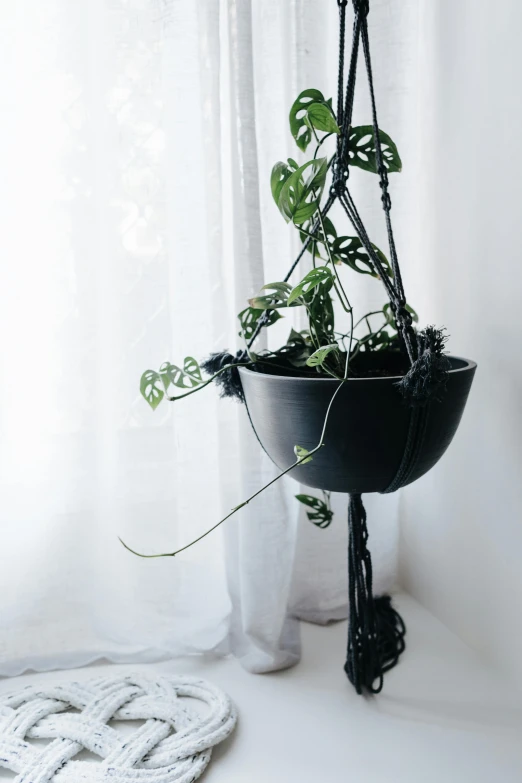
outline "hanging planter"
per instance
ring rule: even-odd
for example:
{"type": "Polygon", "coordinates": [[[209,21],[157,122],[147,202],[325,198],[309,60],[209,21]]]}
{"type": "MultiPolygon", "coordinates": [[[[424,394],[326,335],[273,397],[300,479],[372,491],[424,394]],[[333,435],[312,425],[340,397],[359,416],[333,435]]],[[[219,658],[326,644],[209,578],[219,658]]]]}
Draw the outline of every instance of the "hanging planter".
{"type": "Polygon", "coordinates": [[[266,284],[238,316],[243,346],[235,355],[225,352],[212,355],[200,364],[190,355],[179,366],[166,361],[158,371],[148,369],[141,378],[141,393],[154,410],[165,399],[172,401],[197,393],[214,381],[223,395],[243,402],[258,441],[281,472],[195,540],[170,552],[142,557],[172,557],[201,540],[285,474],[324,493],[322,498],[302,493],[295,497],[306,506],[309,520],[322,529],[331,525],[330,491],[349,495],[348,511],[349,621],[346,673],[358,693],[381,691],[384,673],[397,663],[404,648],[405,625],[387,596],[372,596],[372,568],[362,493],[370,492],[390,493],[422,477],[440,458],[455,435],[477,366],[472,361],[446,355],[444,331],[431,326],[417,330],[418,316],[406,300],[392,228],[388,175],[401,171],[402,164],[396,144],[378,125],[367,25],[368,0],[352,0],[354,12],[352,48],[345,68],[346,0],[338,0],[340,25],[337,109],[316,89],[303,90],[290,109],[290,133],[303,154],[313,144],[314,156],[301,164],[292,159],[274,164],[270,182],[273,198],[283,218],[297,229],[303,246],[283,281],[266,284]],[[348,186],[351,171],[357,168],[378,176],[389,247],[387,256],[371,242],[348,186]],[[384,306],[355,320],[345,269],[380,281],[389,300],[384,306]],[[286,343],[276,351],[257,350],[256,341],[262,329],[271,325],[293,306],[305,309],[309,327],[299,333],[292,329],[286,343]],[[371,105],[371,125],[353,125],[352,112],[360,47],[364,58],[371,105]],[[339,234],[329,212],[335,202],[341,206],[352,229],[348,235],[339,234]],[[309,270],[299,282],[289,283],[301,260],[309,258],[309,270]]]}
{"type": "MultiPolygon", "coordinates": [[[[327,491],[347,493],[389,492],[415,481],[433,467],[447,449],[456,431],[464,409],[476,367],[475,363],[449,356],[450,364],[446,392],[440,402],[420,408],[407,407],[396,387],[400,377],[392,376],[349,379],[342,387],[331,408],[324,437],[324,446],[310,462],[298,466],[290,473],[293,478],[309,487],[327,491]]],[[[333,379],[316,377],[306,378],[272,374],[241,368],[239,372],[252,424],[263,447],[275,464],[283,471],[296,461],[292,444],[300,444],[309,452],[319,442],[327,409],[338,382],[333,379]]]]}

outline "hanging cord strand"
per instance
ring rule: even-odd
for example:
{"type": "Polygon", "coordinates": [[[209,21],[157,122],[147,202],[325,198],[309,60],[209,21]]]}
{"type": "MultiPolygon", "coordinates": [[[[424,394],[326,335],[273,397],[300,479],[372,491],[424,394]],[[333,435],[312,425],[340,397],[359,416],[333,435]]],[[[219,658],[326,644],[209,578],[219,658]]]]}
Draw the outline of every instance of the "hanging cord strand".
{"type": "Polygon", "coordinates": [[[348,148],[353,112],[357,69],[361,23],[359,15],[356,15],[354,19],[349,71],[348,75],[344,109],[342,119],[342,123],[339,123],[341,130],[338,140],[338,167],[342,167],[345,180],[349,174],[348,148]]]}
{"type": "Polygon", "coordinates": [[[339,200],[355,230],[357,235],[364,247],[383,283],[391,303],[396,306],[398,298],[396,290],[371,242],[348,189],[346,188],[343,193],[339,196],[339,200]]]}
{"type": "Polygon", "coordinates": [[[338,69],[338,83],[337,106],[337,121],[340,128],[343,120],[344,76],[344,64],[345,42],[346,18],[346,10],[347,0],[338,0],[339,12],[339,46],[338,69]]]}
{"type": "MultiPolygon", "coordinates": [[[[401,275],[395,275],[398,268],[398,261],[388,213],[387,227],[395,282],[391,281],[378,256],[371,242],[348,189],[347,182],[349,175],[349,140],[351,129],[359,47],[359,41],[367,27],[366,17],[369,11],[368,0],[353,0],[354,17],[352,45],[344,108],[341,112],[338,107],[338,123],[342,129],[338,139],[333,181],[330,192],[338,198],[343,207],[382,281],[388,295],[394,315],[398,321],[399,332],[410,362],[414,361],[414,347],[408,333],[403,327],[403,322],[411,324],[411,317],[406,309],[401,275]],[[394,285],[397,277],[398,285],[394,285]]],[[[339,57],[340,65],[344,63],[345,20],[342,14],[343,8],[341,5],[340,30],[340,46],[339,57]]],[[[370,63],[369,83],[371,81],[372,113],[375,131],[376,112],[370,63]]],[[[379,143],[377,155],[383,165],[382,151],[379,143]]],[[[342,70],[340,66],[338,87],[342,84],[342,70]]],[[[381,168],[387,178],[384,164],[381,168]]]]}
{"type": "Polygon", "coordinates": [[[395,243],[390,213],[392,204],[388,189],[388,174],[382,152],[379,130],[372,69],[368,30],[367,13],[362,20],[361,31],[361,37],[367,74],[372,112],[372,120],[377,170],[380,180],[381,196],[387,231],[391,262],[394,276],[394,280],[397,296],[394,313],[398,329],[402,337],[411,362],[416,359],[416,344],[411,315],[407,310],[404,290],[395,243]]]}

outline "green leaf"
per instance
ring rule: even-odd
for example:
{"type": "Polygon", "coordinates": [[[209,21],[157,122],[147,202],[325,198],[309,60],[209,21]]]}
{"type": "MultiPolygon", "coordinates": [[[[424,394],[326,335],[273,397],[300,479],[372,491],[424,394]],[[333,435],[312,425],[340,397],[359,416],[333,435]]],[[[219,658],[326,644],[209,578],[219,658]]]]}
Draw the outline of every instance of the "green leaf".
{"type": "Polygon", "coordinates": [[[312,131],[310,126],[307,122],[308,114],[308,109],[313,102],[317,102],[321,103],[325,102],[324,96],[319,90],[313,89],[307,89],[302,91],[293,104],[290,110],[289,119],[291,132],[300,150],[305,151],[312,138],[312,131]]]}
{"type": "Polygon", "coordinates": [[[264,285],[261,290],[265,291],[273,291],[277,295],[282,298],[286,298],[292,290],[292,286],[288,283],[283,281],[284,282],[279,282],[269,283],[264,285]]]}
{"type": "Polygon", "coordinates": [[[183,366],[184,373],[194,380],[200,382],[203,380],[198,362],[192,357],[189,356],[184,359],[184,368],[183,366]]]}
{"type": "Polygon", "coordinates": [[[286,307],[286,301],[280,301],[276,299],[272,296],[263,296],[259,295],[248,300],[249,304],[252,309],[264,311],[265,310],[276,309],[286,307]]]}
{"type": "Polygon", "coordinates": [[[291,292],[287,301],[289,305],[299,298],[310,292],[318,286],[322,286],[323,289],[330,290],[334,282],[332,273],[328,267],[324,266],[320,266],[311,270],[291,292]]]}
{"type": "Polygon", "coordinates": [[[282,359],[288,362],[291,366],[299,369],[306,366],[306,361],[311,353],[311,346],[308,332],[302,333],[298,332],[292,328],[286,345],[274,352],[274,356],[282,359]]]}
{"type": "Polygon", "coordinates": [[[313,496],[304,494],[299,494],[295,496],[297,500],[306,506],[312,509],[312,511],[307,513],[308,519],[314,523],[318,527],[323,529],[329,526],[333,517],[333,512],[328,507],[325,502],[313,496]]]}
{"type": "Polygon", "coordinates": [[[167,362],[163,363],[160,368],[159,372],[166,392],[170,384],[183,389],[190,389],[196,387],[203,381],[200,369],[196,360],[191,357],[187,357],[184,361],[183,370],[177,366],[167,362]]]}
{"type": "MultiPolygon", "coordinates": [[[[379,275],[377,272],[371,259],[359,238],[355,236],[350,237],[349,236],[337,237],[333,242],[332,247],[334,258],[346,264],[356,271],[362,274],[368,274],[379,279],[379,275]]],[[[389,277],[393,278],[393,273],[389,262],[385,255],[376,246],[372,244],[373,248],[389,277]]]]}
{"type": "Polygon", "coordinates": [[[152,370],[147,370],[142,374],[140,382],[140,391],[145,400],[146,400],[153,410],[155,410],[164,397],[164,394],[162,380],[160,374],[152,370]]]}
{"type": "Polygon", "coordinates": [[[298,164],[293,159],[289,158],[287,163],[280,161],[275,164],[271,173],[271,179],[270,181],[272,194],[275,202],[278,206],[281,190],[285,182],[292,173],[298,169],[298,164]]]}
{"type": "Polygon", "coordinates": [[[321,343],[330,344],[335,340],[334,331],[334,311],[332,298],[327,290],[323,286],[319,286],[313,293],[312,301],[307,305],[309,318],[317,339],[321,343]]]}
{"type": "MultiPolygon", "coordinates": [[[[348,145],[349,165],[354,165],[367,171],[377,173],[377,167],[373,131],[373,125],[360,126],[352,127],[348,145]]],[[[383,131],[379,129],[379,136],[381,143],[383,161],[386,168],[389,173],[402,171],[402,163],[396,146],[392,139],[383,131]]]]}
{"type": "Polygon", "coordinates": [[[294,445],[294,452],[298,460],[302,460],[301,464],[306,464],[314,459],[312,456],[305,459],[302,459],[309,454],[308,450],[302,446],[298,445],[294,445]]]}
{"type": "Polygon", "coordinates": [[[316,350],[308,359],[306,363],[309,367],[323,366],[323,364],[328,354],[335,350],[338,350],[338,346],[337,343],[333,343],[322,347],[316,350]]]}
{"type": "Polygon", "coordinates": [[[372,352],[385,350],[386,351],[395,350],[399,348],[398,339],[396,335],[391,335],[383,328],[377,332],[373,332],[365,336],[359,340],[359,349],[366,352],[372,352]]]}
{"type": "Polygon", "coordinates": [[[305,340],[305,336],[308,334],[306,330],[299,332],[292,327],[288,338],[287,343],[288,344],[298,341],[302,342],[305,340]]]}
{"type": "Polygon", "coordinates": [[[289,177],[285,179],[279,194],[278,206],[283,216],[287,222],[293,221],[297,225],[304,223],[311,218],[318,208],[324,187],[327,173],[327,158],[320,158],[309,161],[292,173],[289,177]]]}
{"type": "Polygon", "coordinates": [[[260,293],[256,296],[248,300],[251,308],[261,310],[280,308],[287,306],[288,296],[292,289],[290,284],[284,282],[268,283],[263,286],[260,293]],[[268,291],[272,293],[263,294],[264,291],[268,291]]]}
{"type": "Polygon", "coordinates": [[[317,130],[326,132],[339,134],[340,130],[332,110],[330,104],[325,101],[323,102],[314,102],[310,104],[307,110],[307,122],[317,130]]]}
{"type": "MultiPolygon", "coordinates": [[[[248,340],[251,338],[257,326],[258,320],[265,310],[249,307],[238,314],[238,316],[241,326],[241,332],[238,334],[248,340]]],[[[268,315],[268,320],[264,322],[266,326],[270,326],[282,317],[277,310],[271,310],[268,315]]]]}

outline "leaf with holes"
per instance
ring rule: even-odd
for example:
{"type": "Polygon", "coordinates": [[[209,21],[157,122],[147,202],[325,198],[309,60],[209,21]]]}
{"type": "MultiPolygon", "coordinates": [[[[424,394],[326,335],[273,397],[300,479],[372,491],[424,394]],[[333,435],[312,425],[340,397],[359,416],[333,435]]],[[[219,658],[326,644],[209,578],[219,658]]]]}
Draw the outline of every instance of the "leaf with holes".
{"type": "MultiPolygon", "coordinates": [[[[335,258],[346,264],[356,271],[362,274],[368,274],[379,279],[379,275],[371,258],[359,238],[355,236],[350,237],[344,236],[342,237],[337,237],[332,244],[332,248],[335,258]]],[[[393,273],[389,262],[385,255],[376,246],[372,244],[374,250],[389,277],[393,278],[393,273]]]]}
{"type": "Polygon", "coordinates": [[[312,509],[312,511],[307,511],[307,518],[311,521],[318,527],[323,529],[329,526],[333,517],[333,512],[328,507],[325,502],[316,497],[304,494],[299,494],[295,496],[297,500],[306,506],[312,509]]]}
{"type": "MultiPolygon", "coordinates": [[[[360,126],[352,127],[350,134],[348,147],[349,165],[353,165],[370,172],[377,173],[377,168],[373,130],[373,125],[360,126]]],[[[381,146],[383,161],[388,173],[399,172],[402,170],[402,163],[396,146],[392,139],[383,131],[379,129],[379,137],[381,142],[381,146]]]]}
{"type": "Polygon", "coordinates": [[[307,366],[312,367],[323,366],[325,360],[330,353],[335,350],[338,350],[338,346],[337,343],[333,343],[322,347],[318,349],[310,356],[306,362],[307,366]]]}
{"type": "MultiPolygon", "coordinates": [[[[249,307],[237,315],[241,326],[241,331],[239,332],[239,336],[243,336],[247,341],[251,338],[257,326],[260,317],[265,311],[262,309],[257,309],[249,307]]],[[[268,318],[264,321],[265,326],[270,326],[282,317],[277,310],[273,310],[268,313],[268,318]]]]}
{"type": "Polygon", "coordinates": [[[292,173],[284,182],[279,195],[278,206],[283,216],[287,222],[293,221],[297,225],[304,223],[311,218],[318,208],[324,187],[328,167],[326,158],[320,158],[309,161],[292,173]]]}
{"type": "Polygon", "coordinates": [[[333,285],[334,281],[333,275],[328,267],[324,266],[320,266],[311,270],[291,292],[287,301],[289,305],[299,298],[304,296],[320,285],[324,292],[329,291],[333,285]]]}
{"type": "Polygon", "coordinates": [[[192,357],[189,356],[185,358],[183,370],[186,375],[193,380],[200,383],[203,380],[198,362],[192,357]]]}
{"type": "Polygon", "coordinates": [[[248,300],[251,307],[255,309],[264,310],[286,307],[289,294],[292,289],[291,285],[285,282],[268,283],[263,286],[260,293],[256,296],[248,300]],[[272,293],[263,294],[264,291],[268,291],[272,293]]]}
{"type": "Polygon", "coordinates": [[[339,134],[340,130],[335,118],[330,102],[324,101],[322,102],[312,102],[307,109],[307,115],[306,119],[307,123],[317,130],[329,133],[339,134]]]}
{"type": "Polygon", "coordinates": [[[193,357],[186,357],[184,361],[183,369],[168,362],[163,363],[159,371],[162,382],[166,392],[171,384],[182,389],[191,389],[201,384],[203,381],[198,363],[193,357]]]}
{"type": "Polygon", "coordinates": [[[309,451],[305,447],[298,445],[294,445],[294,451],[295,455],[298,461],[301,460],[303,461],[299,464],[306,464],[313,460],[312,456],[307,457],[309,451]]]}
{"type": "Polygon", "coordinates": [[[302,368],[306,366],[306,361],[311,353],[311,347],[308,334],[297,332],[292,327],[288,340],[286,344],[276,351],[274,355],[280,357],[292,366],[296,368],[302,368]]]}
{"type": "Polygon", "coordinates": [[[310,88],[301,92],[291,107],[289,118],[291,133],[301,151],[305,152],[312,138],[312,127],[329,132],[340,133],[331,108],[331,99],[327,102],[322,93],[318,90],[310,88]],[[309,114],[312,108],[312,115],[309,114]]]}
{"type": "MultiPolygon", "coordinates": [[[[383,307],[382,311],[387,322],[389,326],[396,330],[396,324],[392,309],[391,310],[391,305],[388,301],[383,307]]],[[[410,305],[406,304],[405,307],[407,311],[411,314],[413,323],[418,323],[419,319],[418,315],[414,309],[410,305]]]]}
{"type": "Polygon", "coordinates": [[[140,382],[140,391],[145,400],[146,400],[153,410],[155,410],[164,397],[163,383],[159,373],[151,370],[147,370],[142,374],[140,382]]]}
{"type": "Polygon", "coordinates": [[[280,161],[275,164],[271,173],[271,180],[270,180],[272,195],[277,206],[278,204],[281,190],[286,180],[299,168],[297,163],[293,159],[289,158],[287,163],[280,161]]]}
{"type": "Polygon", "coordinates": [[[307,304],[309,319],[319,343],[331,344],[335,340],[334,331],[334,313],[332,296],[321,286],[313,291],[313,297],[310,303],[307,304]]]}
{"type": "Polygon", "coordinates": [[[359,350],[366,352],[371,351],[375,351],[389,349],[393,339],[383,328],[377,332],[371,332],[360,339],[358,343],[359,350]]]}

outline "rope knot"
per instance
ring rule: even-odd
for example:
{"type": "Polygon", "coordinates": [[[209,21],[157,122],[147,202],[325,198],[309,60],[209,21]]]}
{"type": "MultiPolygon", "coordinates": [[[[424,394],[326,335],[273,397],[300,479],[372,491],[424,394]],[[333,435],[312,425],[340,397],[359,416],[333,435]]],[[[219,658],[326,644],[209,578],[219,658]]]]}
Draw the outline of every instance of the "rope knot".
{"type": "Polygon", "coordinates": [[[213,353],[205,360],[200,363],[201,368],[209,375],[214,375],[219,372],[214,381],[220,390],[220,397],[232,397],[243,403],[244,399],[242,386],[237,364],[247,364],[249,360],[248,352],[244,350],[239,350],[235,356],[225,351],[221,352],[213,353]]]}
{"type": "Polygon", "coordinates": [[[353,0],[354,12],[358,15],[362,17],[366,17],[369,12],[369,0],[353,0]]]}
{"type": "Polygon", "coordinates": [[[346,181],[348,177],[349,173],[347,168],[342,168],[340,167],[336,169],[332,184],[330,190],[331,196],[342,196],[346,191],[346,181]]]}
{"type": "Polygon", "coordinates": [[[405,306],[405,304],[401,304],[398,308],[396,314],[396,321],[402,326],[410,327],[413,322],[412,316],[405,306]]]}
{"type": "Polygon", "coordinates": [[[386,211],[390,210],[392,205],[391,201],[391,197],[387,191],[382,193],[381,199],[383,206],[386,211]]]}
{"type": "Polygon", "coordinates": [[[381,165],[378,167],[377,172],[379,175],[380,179],[381,187],[385,186],[387,187],[389,183],[388,172],[385,165],[382,162],[381,165]]]}
{"type": "Polygon", "coordinates": [[[447,338],[443,330],[437,329],[433,326],[428,326],[422,331],[417,334],[417,358],[410,368],[408,372],[397,384],[404,397],[412,407],[423,406],[433,400],[440,401],[446,387],[449,371],[451,366],[448,358],[444,353],[444,346],[447,338]]]}

